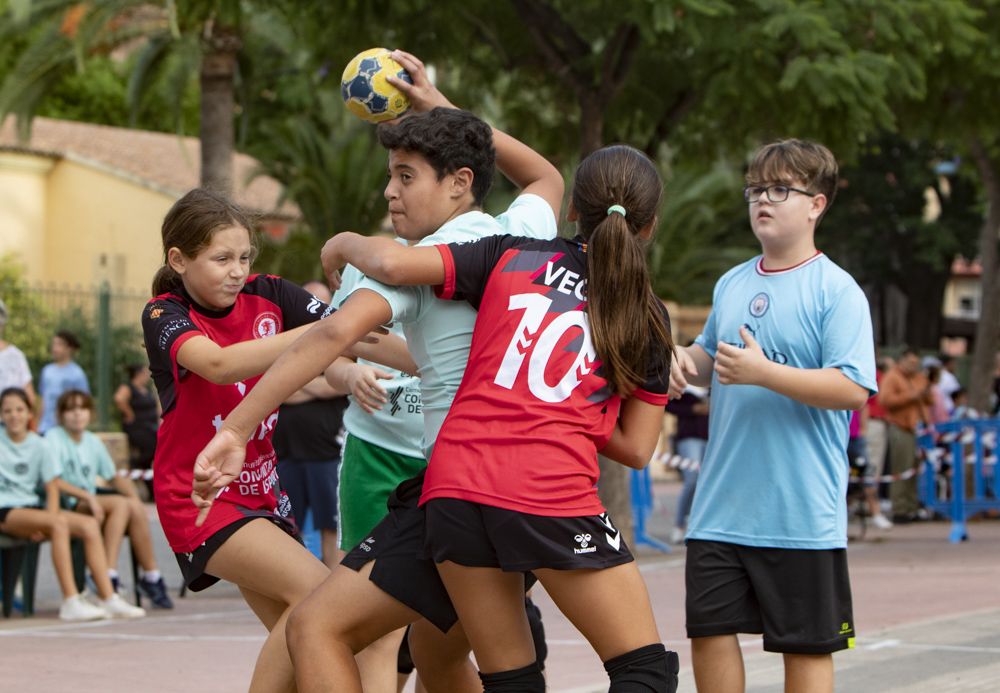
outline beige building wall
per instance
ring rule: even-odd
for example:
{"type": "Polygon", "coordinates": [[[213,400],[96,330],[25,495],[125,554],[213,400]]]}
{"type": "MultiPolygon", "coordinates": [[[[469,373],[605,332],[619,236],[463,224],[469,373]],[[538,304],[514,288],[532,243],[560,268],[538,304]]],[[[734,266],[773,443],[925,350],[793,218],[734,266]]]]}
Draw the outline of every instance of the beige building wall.
{"type": "Polygon", "coordinates": [[[162,219],[175,200],[171,195],[152,189],[117,172],[107,171],[88,163],[61,158],[50,173],[46,206],[47,231],[44,244],[44,281],[91,286],[107,280],[115,291],[147,291],[154,274],[161,264],[162,253],[160,235],[162,219]]]}
{"type": "Polygon", "coordinates": [[[0,152],[0,255],[12,254],[25,265],[29,282],[44,280],[46,221],[46,194],[47,178],[53,167],[53,160],[49,157],[9,152],[0,152]]]}
{"type": "Polygon", "coordinates": [[[949,281],[945,290],[942,312],[945,317],[950,318],[973,320],[978,320],[980,312],[982,288],[980,278],[973,276],[953,276],[949,281]]]}

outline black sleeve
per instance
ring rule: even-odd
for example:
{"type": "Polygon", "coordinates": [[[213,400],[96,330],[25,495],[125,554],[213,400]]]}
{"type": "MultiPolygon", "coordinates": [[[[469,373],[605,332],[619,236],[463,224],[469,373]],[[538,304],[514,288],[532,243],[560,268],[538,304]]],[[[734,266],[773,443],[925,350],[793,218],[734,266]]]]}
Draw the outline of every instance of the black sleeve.
{"type": "MultiPolygon", "coordinates": [[[[646,365],[646,378],[639,388],[648,392],[658,394],[666,394],[669,389],[669,383],[670,367],[672,354],[656,341],[651,340],[647,350],[646,365]]],[[[670,318],[665,306],[657,298],[657,303],[659,307],[664,326],[669,334],[671,330],[670,318]]]]}
{"type": "Polygon", "coordinates": [[[147,303],[143,311],[141,320],[145,345],[151,369],[169,373],[173,373],[172,349],[177,340],[186,334],[201,331],[190,319],[188,306],[179,298],[168,295],[164,297],[159,297],[147,303]]]}
{"type": "Polygon", "coordinates": [[[478,310],[488,280],[493,270],[507,251],[517,246],[538,240],[506,234],[501,234],[487,237],[473,242],[447,244],[445,247],[451,259],[451,267],[447,267],[449,263],[448,256],[444,254],[446,266],[446,281],[439,293],[439,297],[467,301],[478,310]]]}
{"type": "Polygon", "coordinates": [[[291,282],[276,276],[267,275],[258,280],[270,283],[270,289],[273,293],[275,302],[281,309],[284,329],[288,330],[317,321],[321,318],[328,307],[326,303],[318,299],[306,290],[291,282]]]}

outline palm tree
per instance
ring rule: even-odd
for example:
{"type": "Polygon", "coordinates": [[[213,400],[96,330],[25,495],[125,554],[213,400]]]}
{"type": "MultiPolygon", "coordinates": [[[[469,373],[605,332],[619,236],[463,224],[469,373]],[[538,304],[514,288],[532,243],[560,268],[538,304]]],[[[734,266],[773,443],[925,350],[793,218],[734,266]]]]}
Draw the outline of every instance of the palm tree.
{"type": "Polygon", "coordinates": [[[8,15],[0,25],[0,42],[27,38],[28,44],[0,85],[0,122],[12,113],[16,117],[21,138],[28,139],[32,117],[51,88],[70,70],[83,70],[88,56],[137,51],[128,91],[130,109],[136,114],[147,91],[155,84],[166,85],[176,96],[178,124],[181,94],[197,72],[201,88],[200,109],[201,185],[229,193],[232,189],[232,155],[234,148],[234,96],[238,57],[242,48],[242,6],[239,0],[213,0],[186,4],[167,0],[160,6],[137,0],[94,0],[85,4],[68,0],[0,3],[0,13],[8,15]]]}

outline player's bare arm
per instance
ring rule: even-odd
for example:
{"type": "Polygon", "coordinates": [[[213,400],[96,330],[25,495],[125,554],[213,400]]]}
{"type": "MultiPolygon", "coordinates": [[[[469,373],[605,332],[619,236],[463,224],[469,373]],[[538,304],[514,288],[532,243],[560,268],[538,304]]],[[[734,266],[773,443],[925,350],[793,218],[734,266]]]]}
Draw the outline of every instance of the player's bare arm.
{"type": "Polygon", "coordinates": [[[313,324],[307,332],[281,355],[235,409],[226,418],[217,434],[196,459],[192,499],[201,510],[199,522],[206,516],[217,491],[225,486],[241,472],[245,454],[245,442],[263,419],[291,395],[328,366],[360,338],[391,318],[391,310],[383,298],[376,293],[362,289],[356,292],[330,317],[313,324]]]}
{"type": "MultiPolygon", "coordinates": [[[[525,144],[500,130],[492,127],[497,167],[522,193],[532,193],[542,198],[552,207],[555,218],[559,219],[565,184],[562,175],[549,161],[525,144]]],[[[424,64],[413,55],[397,49],[391,56],[405,68],[413,80],[412,85],[390,76],[387,80],[407,95],[415,111],[422,112],[437,107],[457,108],[429,81],[424,64]]]]}
{"type": "Polygon", "coordinates": [[[703,387],[710,385],[714,360],[700,345],[695,344],[688,347],[674,346],[674,356],[671,360],[671,366],[669,396],[673,398],[679,398],[688,384],[703,387]]]}
{"type": "Polygon", "coordinates": [[[740,335],[746,347],[742,348],[719,342],[714,368],[722,385],[749,384],[764,387],[813,407],[829,409],[859,409],[864,406],[869,396],[868,390],[854,382],[836,368],[804,369],[774,363],[768,359],[759,345],[746,328],[740,328],[740,335]]]}
{"type": "Polygon", "coordinates": [[[663,420],[663,406],[648,403],[640,399],[633,397],[623,401],[619,420],[606,446],[600,451],[602,455],[631,468],[640,469],[646,467],[655,450],[663,420]]]}
{"type": "Polygon", "coordinates": [[[390,285],[440,285],[445,279],[444,263],[439,252],[432,246],[405,246],[389,238],[379,237],[368,237],[352,232],[342,232],[327,241],[321,253],[324,273],[328,275],[348,264],[355,267],[368,277],[390,285]]]}

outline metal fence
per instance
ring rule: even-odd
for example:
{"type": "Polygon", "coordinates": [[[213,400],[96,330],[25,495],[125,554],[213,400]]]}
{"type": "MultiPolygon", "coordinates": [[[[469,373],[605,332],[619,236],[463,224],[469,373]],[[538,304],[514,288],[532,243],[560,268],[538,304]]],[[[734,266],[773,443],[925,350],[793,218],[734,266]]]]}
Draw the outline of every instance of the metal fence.
{"type": "Polygon", "coordinates": [[[112,416],[111,397],[117,384],[125,381],[124,366],[133,363],[144,363],[146,359],[142,341],[140,314],[150,294],[132,290],[115,290],[107,283],[100,286],[86,286],[63,284],[30,284],[1,277],[0,282],[0,296],[7,306],[9,315],[4,338],[22,350],[28,359],[36,383],[42,367],[50,360],[51,337],[59,330],[68,330],[78,337],[81,347],[76,359],[86,373],[98,405],[96,425],[103,431],[117,427],[117,418],[112,416]]]}

